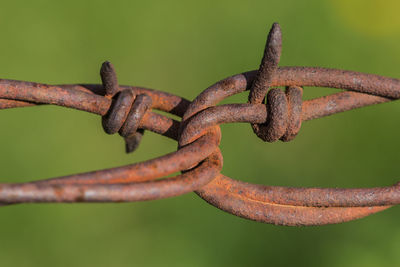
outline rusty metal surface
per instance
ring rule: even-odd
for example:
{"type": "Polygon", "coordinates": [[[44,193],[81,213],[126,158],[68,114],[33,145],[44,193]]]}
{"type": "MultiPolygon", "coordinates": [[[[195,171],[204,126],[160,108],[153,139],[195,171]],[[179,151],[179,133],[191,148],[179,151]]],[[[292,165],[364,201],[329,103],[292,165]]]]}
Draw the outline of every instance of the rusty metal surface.
{"type": "Polygon", "coordinates": [[[220,174],[223,162],[219,146],[221,135],[219,125],[225,123],[250,123],[257,136],[267,142],[283,141],[287,142],[294,139],[300,130],[302,122],[365,106],[387,102],[400,98],[400,80],[376,75],[334,69],[307,67],[278,67],[281,51],[282,33],[279,25],[275,23],[270,31],[259,70],[238,74],[220,81],[200,93],[192,102],[165,92],[132,86],[120,86],[113,65],[108,62],[103,63],[100,72],[102,85],[49,85],[22,81],[0,80],[0,109],[50,104],[76,109],[101,115],[103,130],[109,134],[119,133],[125,140],[127,153],[133,152],[138,146],[146,129],[178,141],[178,150],[151,160],[120,167],[18,184],[0,184],[0,205],[43,202],[122,202],[152,200],[180,195],[194,191],[204,200],[222,210],[241,217],[262,222],[283,225],[320,225],[344,222],[364,217],[400,203],[400,184],[386,187],[370,188],[300,188],[258,185],[238,181],[220,174]],[[303,88],[308,86],[327,87],[346,90],[334,94],[306,101],[302,100],[303,88]],[[249,90],[249,103],[217,105],[221,100],[249,90]],[[154,112],[153,108],[182,117],[181,122],[154,112]],[[286,87],[285,91],[274,87],[286,87]]]}

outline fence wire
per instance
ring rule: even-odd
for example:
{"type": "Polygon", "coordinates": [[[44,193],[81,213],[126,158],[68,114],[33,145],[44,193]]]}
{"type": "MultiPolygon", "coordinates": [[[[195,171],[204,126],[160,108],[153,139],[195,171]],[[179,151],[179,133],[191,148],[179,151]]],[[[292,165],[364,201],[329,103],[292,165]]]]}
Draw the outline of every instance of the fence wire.
{"type": "Polygon", "coordinates": [[[22,203],[67,202],[128,202],[160,199],[193,192],[215,207],[243,218],[280,225],[320,225],[344,222],[364,217],[400,203],[400,184],[386,187],[349,189],[345,188],[303,188],[257,185],[235,180],[221,174],[223,159],[218,147],[221,139],[220,123],[250,123],[256,135],[263,140],[269,142],[282,141],[287,142],[295,138],[301,127],[302,122],[366,106],[400,99],[400,80],[376,75],[335,69],[307,67],[278,67],[281,51],[282,34],[279,24],[274,23],[270,31],[259,70],[235,75],[220,81],[203,91],[191,102],[183,98],[165,92],[133,86],[119,86],[114,66],[108,62],[103,63],[100,72],[102,84],[49,85],[22,81],[0,80],[0,109],[49,104],[82,110],[102,116],[102,126],[107,134],[119,133],[125,140],[127,153],[133,152],[138,146],[146,129],[178,141],[177,151],[146,161],[120,167],[31,182],[15,184],[0,184],[0,206],[22,203]],[[334,94],[302,102],[303,86],[331,87],[345,90],[334,94]],[[217,105],[222,100],[249,89],[249,103],[217,105]],[[153,108],[182,117],[181,122],[151,111],[153,108]],[[178,172],[182,174],[172,177],[162,178],[178,172]],[[273,87],[286,87],[285,91],[273,87]]]}

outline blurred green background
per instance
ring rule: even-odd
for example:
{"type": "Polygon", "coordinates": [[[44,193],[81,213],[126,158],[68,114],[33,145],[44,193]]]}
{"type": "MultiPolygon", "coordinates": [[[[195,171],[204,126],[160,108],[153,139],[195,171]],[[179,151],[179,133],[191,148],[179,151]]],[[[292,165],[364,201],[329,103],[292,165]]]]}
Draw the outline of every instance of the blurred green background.
{"type": "MultiPolygon", "coordinates": [[[[228,76],[258,67],[269,28],[274,21],[280,22],[283,32],[283,52],[280,65],[320,66],[354,70],[399,78],[400,1],[390,1],[207,1],[37,1],[1,1],[0,17],[1,51],[0,78],[50,83],[100,83],[99,70],[102,61],[109,60],[116,66],[121,84],[138,85],[170,92],[191,99],[213,83],[228,76]]],[[[62,204],[18,205],[0,208],[0,266],[318,266],[397,266],[400,261],[400,229],[397,223],[400,218],[400,209],[396,207],[364,219],[344,224],[319,227],[293,228],[268,225],[245,220],[225,213],[209,205],[192,193],[171,199],[147,202],[122,204],[62,204]]],[[[298,137],[291,143],[264,143],[255,137],[249,125],[224,125],[221,148],[224,156],[224,174],[242,180],[273,185],[296,186],[368,187],[390,185],[399,180],[397,147],[400,130],[397,117],[400,113],[400,104],[395,102],[352,111],[305,123],[298,137]]],[[[126,155],[122,138],[104,134],[99,117],[84,112],[49,106],[2,110],[0,114],[1,182],[21,182],[123,165],[159,156],[176,149],[176,142],[148,132],[137,153],[126,155]]],[[[305,99],[335,92],[331,89],[305,88],[305,99]]],[[[229,102],[245,102],[247,97],[244,93],[229,102]]]]}

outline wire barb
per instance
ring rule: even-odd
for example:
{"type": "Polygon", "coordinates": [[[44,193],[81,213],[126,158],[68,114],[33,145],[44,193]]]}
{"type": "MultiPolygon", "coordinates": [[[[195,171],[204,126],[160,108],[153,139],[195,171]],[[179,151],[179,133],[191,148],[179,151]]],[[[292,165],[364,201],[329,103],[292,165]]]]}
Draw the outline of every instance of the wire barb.
{"type": "Polygon", "coordinates": [[[301,116],[300,118],[302,100],[301,99],[302,94],[297,87],[288,87],[286,95],[278,89],[272,89],[268,92],[273,77],[277,69],[279,64],[282,46],[282,33],[279,23],[274,23],[272,26],[268,36],[262,60],[259,69],[250,89],[249,98],[249,103],[256,104],[262,103],[267,93],[267,105],[270,115],[265,123],[259,124],[252,124],[253,131],[258,137],[264,141],[270,142],[274,142],[280,139],[287,142],[293,139],[297,134],[300,128],[301,122],[301,116]],[[288,120],[290,116],[290,121],[288,120]]]}
{"type": "Polygon", "coordinates": [[[119,133],[125,140],[126,153],[131,153],[137,149],[144,134],[144,130],[139,128],[140,121],[148,110],[151,109],[152,101],[150,97],[144,94],[135,95],[132,89],[125,89],[121,91],[118,84],[117,77],[114,67],[110,62],[106,61],[102,65],[100,73],[106,97],[112,98],[113,102],[107,114],[102,117],[102,125],[106,133],[111,134],[119,133]]]}
{"type": "Polygon", "coordinates": [[[280,26],[278,23],[274,23],[271,28],[269,32],[265,48],[264,53],[257,75],[252,84],[250,91],[249,98],[249,102],[254,104],[258,104],[262,102],[271,84],[272,77],[277,69],[279,64],[282,46],[282,34],[280,26]]]}
{"type": "Polygon", "coordinates": [[[116,73],[113,64],[107,61],[105,61],[102,65],[100,70],[100,74],[106,95],[106,96],[111,97],[113,96],[119,91],[119,87],[116,73]]]}

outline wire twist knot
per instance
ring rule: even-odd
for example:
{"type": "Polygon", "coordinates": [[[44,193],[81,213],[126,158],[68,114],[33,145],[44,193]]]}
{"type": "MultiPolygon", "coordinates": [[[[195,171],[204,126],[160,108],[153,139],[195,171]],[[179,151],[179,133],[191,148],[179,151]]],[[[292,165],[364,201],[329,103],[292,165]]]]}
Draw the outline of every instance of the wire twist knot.
{"type": "Polygon", "coordinates": [[[271,80],[277,69],[280,58],[282,46],[282,36],[281,29],[278,23],[274,23],[268,35],[263,57],[258,71],[256,77],[251,86],[249,97],[249,102],[257,104],[265,102],[265,96],[267,93],[267,102],[266,100],[268,115],[267,120],[265,124],[252,124],[252,128],[256,135],[264,141],[270,142],[274,142],[280,139],[285,142],[292,141],[300,130],[302,120],[301,116],[302,112],[302,97],[303,91],[301,87],[293,86],[287,87],[285,93],[276,88],[268,90],[271,84],[271,80]]]}
{"type": "Polygon", "coordinates": [[[286,93],[277,88],[274,88],[269,91],[267,95],[267,112],[268,116],[265,124],[256,124],[253,126],[258,137],[267,142],[274,142],[278,140],[286,142],[293,140],[300,130],[302,121],[302,97],[303,91],[301,87],[292,86],[286,88],[286,93]]]}
{"type": "Polygon", "coordinates": [[[132,89],[128,89],[120,90],[115,70],[113,66],[110,62],[106,61],[102,65],[100,72],[106,97],[112,99],[112,103],[107,114],[102,117],[102,125],[105,132],[109,134],[114,134],[118,132],[125,139],[126,147],[126,152],[130,153],[137,149],[144,133],[144,129],[139,129],[140,123],[144,115],[152,107],[152,101],[151,97],[145,94],[135,94],[132,89]]]}

